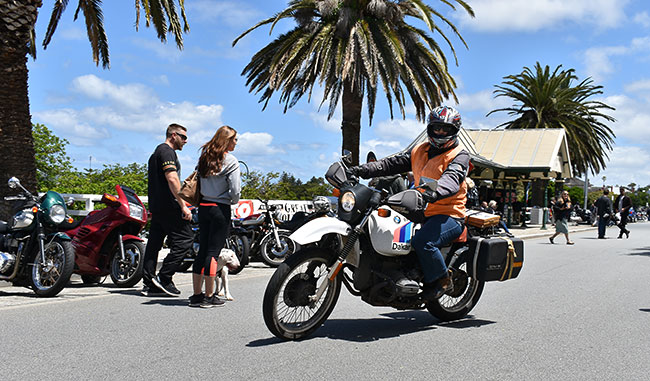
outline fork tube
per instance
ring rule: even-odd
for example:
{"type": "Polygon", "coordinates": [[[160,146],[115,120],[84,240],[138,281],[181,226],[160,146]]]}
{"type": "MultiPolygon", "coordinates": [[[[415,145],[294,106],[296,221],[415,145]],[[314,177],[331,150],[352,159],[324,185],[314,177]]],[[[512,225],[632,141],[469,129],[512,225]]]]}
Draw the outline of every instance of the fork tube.
{"type": "Polygon", "coordinates": [[[120,233],[118,233],[118,243],[120,250],[121,257],[122,261],[126,260],[126,257],[123,243],[122,234],[120,233]]]}
{"type": "Polygon", "coordinates": [[[45,257],[44,246],[45,236],[44,234],[39,232],[38,237],[40,254],[41,256],[41,260],[44,267],[46,263],[45,257]]]}
{"type": "Polygon", "coordinates": [[[275,239],[275,248],[279,250],[281,247],[277,226],[276,227],[273,217],[269,210],[269,217],[271,224],[273,232],[273,235],[275,239]]]}

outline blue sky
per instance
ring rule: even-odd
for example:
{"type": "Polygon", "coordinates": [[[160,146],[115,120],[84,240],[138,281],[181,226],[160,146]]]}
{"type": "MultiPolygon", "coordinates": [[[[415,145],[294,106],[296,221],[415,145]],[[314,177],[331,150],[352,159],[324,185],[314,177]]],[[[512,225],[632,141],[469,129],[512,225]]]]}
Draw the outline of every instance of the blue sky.
{"type": "MultiPolygon", "coordinates": [[[[235,155],[253,170],[287,172],[305,180],[322,175],[341,150],[340,110],[327,122],[325,105],[319,112],[320,95],[316,95],[309,104],[305,98],[285,114],[275,95],[264,112],[257,96],[249,93],[240,74],[252,55],[283,31],[294,26],[289,22],[279,25],[270,37],[266,27],[251,33],[233,48],[231,43],[235,37],[258,21],[285,8],[286,0],[186,0],[186,6],[191,32],[185,35],[185,49],[178,52],[172,39],[166,44],[159,43],[153,29],[141,26],[137,33],[134,28],[135,14],[132,1],[104,1],[105,24],[109,41],[111,67],[108,71],[94,65],[82,17],[73,23],[75,1],[71,2],[48,49],[39,51],[37,60],[29,60],[29,86],[32,121],[46,125],[59,136],[69,140],[68,152],[78,168],[99,167],[103,164],[146,162],[156,145],[163,141],[166,126],[173,121],[188,126],[189,142],[179,154],[183,167],[182,176],[188,175],[198,157],[198,149],[223,123],[232,126],[241,134],[235,155]]],[[[524,66],[533,67],[536,62],[553,67],[574,68],[579,78],[593,77],[595,83],[605,87],[600,99],[617,109],[610,114],[618,120],[610,125],[617,136],[606,170],[595,176],[592,183],[601,184],[604,175],[608,185],[650,184],[650,45],[650,4],[643,0],[468,0],[476,14],[475,20],[448,9],[439,1],[427,2],[452,18],[470,47],[466,50],[457,38],[452,38],[460,62],[450,70],[458,84],[459,104],[447,102],[460,110],[465,128],[492,128],[508,119],[505,113],[486,115],[490,110],[511,105],[507,99],[493,97],[494,86],[501,83],[504,76],[520,73],[524,66]]],[[[423,125],[415,120],[414,108],[410,106],[405,119],[390,120],[386,100],[378,95],[373,125],[368,127],[367,114],[362,117],[361,158],[371,149],[382,157],[402,149],[422,130],[423,125]]],[[[36,30],[38,41],[42,41],[53,2],[44,0],[36,30]]]]}

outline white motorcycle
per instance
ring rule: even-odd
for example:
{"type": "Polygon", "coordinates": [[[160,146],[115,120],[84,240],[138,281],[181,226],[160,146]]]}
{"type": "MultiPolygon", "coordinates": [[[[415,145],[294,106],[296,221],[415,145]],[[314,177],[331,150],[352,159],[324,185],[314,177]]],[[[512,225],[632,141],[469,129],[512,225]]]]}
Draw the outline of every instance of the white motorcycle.
{"type": "MultiPolygon", "coordinates": [[[[457,320],[466,316],[478,302],[486,280],[504,280],[516,277],[523,262],[523,244],[517,241],[515,250],[509,250],[507,255],[479,255],[478,247],[495,248],[493,244],[484,245],[481,241],[489,242],[484,229],[471,228],[470,234],[477,238],[460,240],[441,250],[452,273],[453,289],[437,300],[427,301],[420,296],[423,276],[417,256],[411,246],[410,239],[420,227],[406,216],[419,221],[426,202],[426,191],[435,191],[437,181],[428,179],[419,188],[425,193],[413,189],[389,196],[360,183],[354,177],[348,179],[343,161],[332,164],[324,177],[340,191],[338,217],[323,217],[311,221],[293,233],[290,238],[303,247],[284,261],[278,268],[268,283],[263,300],[263,314],[266,326],[276,336],[283,339],[298,340],[311,334],[326,320],[336,305],[342,284],[354,295],[373,306],[387,306],[402,310],[410,309],[417,310],[426,308],[432,315],[443,321],[457,320]],[[508,263],[494,264],[496,256],[498,261],[507,257],[508,263]],[[495,271],[503,274],[500,279],[494,278],[495,271]]],[[[513,247],[512,242],[503,241],[509,248],[513,247]]]]}

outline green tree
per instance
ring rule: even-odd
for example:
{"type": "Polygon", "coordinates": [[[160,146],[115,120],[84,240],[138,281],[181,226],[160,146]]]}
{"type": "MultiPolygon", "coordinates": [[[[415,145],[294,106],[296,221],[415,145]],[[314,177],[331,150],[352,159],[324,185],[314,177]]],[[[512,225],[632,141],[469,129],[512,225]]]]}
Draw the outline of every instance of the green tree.
{"type": "Polygon", "coordinates": [[[330,195],[332,192],[332,187],[322,178],[318,178],[314,177],[305,183],[291,175],[285,172],[281,174],[275,172],[271,172],[264,174],[258,171],[253,171],[246,175],[243,175],[242,184],[242,191],[241,198],[246,199],[264,199],[287,200],[312,200],[315,196],[322,195],[330,195]]]}
{"type": "MultiPolygon", "coordinates": [[[[36,190],[37,184],[35,154],[31,128],[28,92],[27,54],[36,57],[35,27],[39,8],[43,5],[43,0],[12,0],[0,2],[0,73],[2,73],[2,86],[0,86],[0,119],[3,123],[0,132],[0,183],[5,184],[10,176],[17,176],[26,187],[32,191],[36,190]]],[[[184,0],[178,0],[184,26],[181,25],[175,2],[171,0],[135,0],[136,18],[135,25],[138,29],[140,12],[142,9],[147,26],[153,25],[160,40],[166,42],[168,32],[173,34],[178,47],[182,49],[182,33],[189,31],[184,10],[184,0]]],[[[81,12],[84,18],[94,62],[107,69],[110,63],[107,39],[103,24],[102,0],[79,0],[74,14],[75,20],[81,12]]],[[[43,49],[47,47],[70,0],[52,1],[53,9],[43,42],[43,49]]],[[[6,186],[0,186],[0,220],[7,215],[8,205],[2,198],[10,192],[6,186]]]]}
{"type": "Polygon", "coordinates": [[[594,85],[592,79],[588,78],[575,84],[578,79],[574,69],[561,70],[561,65],[551,72],[549,66],[542,67],[538,61],[533,70],[527,67],[519,74],[504,77],[503,85],[496,85],[495,97],[509,97],[516,103],[512,107],[502,108],[491,111],[488,115],[497,112],[506,111],[513,119],[498,126],[515,129],[538,128],[561,128],[565,130],[570,157],[574,172],[583,174],[590,170],[594,175],[605,168],[608,152],[612,150],[615,134],[605,123],[616,120],[604,112],[615,109],[602,102],[593,100],[594,96],[602,94],[602,86],[594,85]]]}
{"type": "Polygon", "coordinates": [[[43,124],[36,124],[32,126],[32,132],[34,144],[35,158],[37,178],[37,190],[40,192],[52,189],[61,182],[63,178],[73,170],[70,158],[67,154],[66,148],[69,143],[66,139],[58,137],[43,124]]]}
{"type": "MultiPolygon", "coordinates": [[[[449,72],[445,53],[429,32],[437,33],[444,39],[456,59],[456,55],[452,43],[440,27],[445,24],[467,46],[454,25],[439,11],[419,0],[291,0],[286,9],[250,28],[233,41],[233,46],[244,36],[261,26],[270,24],[271,33],[278,22],[292,17],[298,26],[279,37],[255,54],[242,72],[252,93],[262,93],[260,101],[266,106],[275,91],[281,91],[279,102],[285,104],[285,112],[306,93],[309,101],[316,81],[325,90],[321,105],[329,100],[328,120],[332,117],[341,98],[342,108],[342,149],[351,150],[354,165],[359,164],[359,147],[362,105],[365,97],[371,126],[379,81],[386,95],[391,117],[393,117],[393,102],[397,104],[403,119],[407,93],[415,105],[417,118],[423,121],[428,110],[450,97],[456,98],[454,91],[456,84],[449,72]],[[425,23],[426,30],[407,23],[407,16],[425,23]]],[[[460,5],[469,15],[474,16],[472,8],[463,0],[439,0],[443,4],[456,11],[454,4],[460,5]]]]}

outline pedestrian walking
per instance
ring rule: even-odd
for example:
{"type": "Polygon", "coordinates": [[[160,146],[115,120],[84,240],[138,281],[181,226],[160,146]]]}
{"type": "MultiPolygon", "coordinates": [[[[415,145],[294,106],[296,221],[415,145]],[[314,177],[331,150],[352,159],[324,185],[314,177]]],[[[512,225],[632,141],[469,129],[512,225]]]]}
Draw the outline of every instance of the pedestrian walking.
{"type": "Polygon", "coordinates": [[[567,191],[563,191],[559,199],[554,203],[555,228],[556,232],[553,236],[549,237],[551,244],[555,243],[554,242],[554,238],[561,234],[565,235],[567,245],[572,245],[575,243],[570,240],[569,235],[569,230],[568,223],[571,212],[571,201],[569,195],[567,191]]]}
{"type": "Polygon", "coordinates": [[[612,202],[609,196],[609,189],[605,188],[601,197],[596,200],[595,205],[597,211],[598,219],[598,239],[605,239],[606,229],[608,223],[611,217],[613,210],[612,202]]]}
{"type": "Polygon", "coordinates": [[[179,176],[181,168],[175,150],[180,151],[187,142],[187,128],[178,124],[170,124],[167,129],[165,142],[158,145],[148,161],[148,197],[149,209],[152,215],[148,239],[145,251],[143,270],[143,295],[157,296],[162,293],[172,296],[177,296],[181,293],[175,286],[172,279],[187,252],[191,247],[193,239],[190,223],[191,213],[185,203],[178,195],[181,185],[179,176]],[[166,237],[170,251],[164,260],[160,270],[156,276],[156,268],[159,252],[166,237]]]}
{"type": "Polygon", "coordinates": [[[621,239],[624,233],[628,239],[629,237],[630,231],[626,229],[629,214],[632,204],[630,197],[625,195],[625,188],[621,186],[619,195],[616,199],[614,203],[614,212],[620,214],[620,221],[618,226],[620,230],[618,238],[621,239]]]}
{"type": "Polygon", "coordinates": [[[229,232],[231,217],[231,205],[239,203],[241,184],[239,163],[236,157],[230,153],[234,150],[238,140],[236,131],[228,126],[221,126],[211,139],[202,146],[198,166],[200,181],[201,200],[199,206],[199,251],[193,265],[193,294],[189,299],[189,306],[207,308],[224,305],[224,301],[218,298],[215,293],[215,281],[218,257],[225,244],[229,232]],[[205,292],[202,292],[202,285],[205,280],[205,292]]]}

